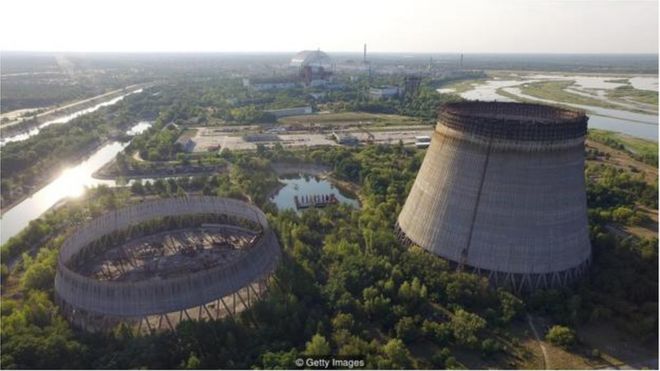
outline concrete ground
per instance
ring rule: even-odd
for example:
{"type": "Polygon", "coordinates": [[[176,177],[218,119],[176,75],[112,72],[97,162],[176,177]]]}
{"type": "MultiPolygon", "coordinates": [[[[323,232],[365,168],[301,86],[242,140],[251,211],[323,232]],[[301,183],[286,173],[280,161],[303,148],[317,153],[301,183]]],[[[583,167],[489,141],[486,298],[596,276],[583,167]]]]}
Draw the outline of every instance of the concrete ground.
{"type": "MultiPolygon", "coordinates": [[[[320,146],[335,146],[340,145],[331,137],[331,131],[323,132],[285,132],[277,134],[279,140],[271,141],[249,142],[243,139],[242,134],[238,132],[228,132],[218,128],[198,128],[196,135],[191,139],[196,143],[193,152],[205,152],[216,149],[243,150],[256,150],[258,144],[269,146],[279,143],[285,147],[320,146]]],[[[414,144],[416,136],[432,135],[432,128],[404,128],[398,127],[392,130],[371,131],[374,143],[381,143],[396,144],[400,139],[406,145],[414,144]]],[[[370,140],[368,132],[353,130],[342,130],[341,133],[348,133],[356,137],[360,143],[368,143],[370,140]]]]}

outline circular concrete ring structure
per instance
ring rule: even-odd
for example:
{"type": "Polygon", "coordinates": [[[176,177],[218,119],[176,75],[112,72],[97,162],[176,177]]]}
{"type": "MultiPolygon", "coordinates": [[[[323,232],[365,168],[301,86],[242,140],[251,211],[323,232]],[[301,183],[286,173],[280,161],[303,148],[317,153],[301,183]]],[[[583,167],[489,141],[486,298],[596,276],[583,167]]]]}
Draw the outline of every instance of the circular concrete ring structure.
{"type": "Polygon", "coordinates": [[[60,251],[55,282],[55,290],[58,300],[73,319],[78,315],[126,319],[141,319],[148,316],[165,314],[198,307],[201,315],[203,305],[233,294],[269,276],[275,269],[281,254],[280,248],[275,234],[269,226],[265,214],[254,206],[238,200],[216,197],[197,196],[199,197],[174,198],[144,202],[107,213],[93,220],[73,233],[64,243],[60,251]],[[198,271],[169,278],[154,277],[134,282],[128,281],[104,281],[85,276],[70,268],[70,261],[87,246],[105,236],[154,219],[170,216],[184,216],[198,214],[224,215],[239,220],[245,220],[260,226],[260,238],[235,260],[198,271]]]}
{"type": "Polygon", "coordinates": [[[466,102],[445,105],[440,111],[439,120],[428,149],[415,181],[397,221],[398,236],[404,243],[417,245],[466,269],[486,275],[496,284],[509,285],[518,291],[565,285],[582,273],[591,256],[584,175],[584,142],[587,131],[587,118],[583,112],[533,104],[485,102],[466,102]]]}

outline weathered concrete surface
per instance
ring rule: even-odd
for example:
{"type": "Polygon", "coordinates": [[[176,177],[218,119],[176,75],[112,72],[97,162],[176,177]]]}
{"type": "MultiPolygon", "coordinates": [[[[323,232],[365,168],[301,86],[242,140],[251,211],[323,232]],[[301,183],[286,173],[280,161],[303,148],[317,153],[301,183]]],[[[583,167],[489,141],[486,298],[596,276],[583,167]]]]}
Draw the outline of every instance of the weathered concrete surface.
{"type": "Polygon", "coordinates": [[[445,122],[442,114],[429,148],[407,200],[398,218],[398,226],[407,241],[418,245],[440,256],[483,273],[500,274],[499,278],[514,284],[532,287],[565,284],[584,268],[591,255],[587,217],[584,175],[584,135],[579,134],[586,131],[586,119],[581,120],[570,114],[562,114],[535,108],[531,114],[550,112],[550,117],[526,116],[525,106],[496,103],[498,115],[492,117],[480,110],[485,103],[474,104],[463,104],[461,114],[474,121],[461,128],[460,117],[452,116],[451,129],[445,122]],[[563,120],[564,116],[573,121],[562,121],[559,126],[567,131],[557,130],[550,119],[563,120]],[[504,117],[500,112],[508,108],[521,113],[504,117]],[[489,126],[489,130],[481,130],[480,125],[489,126]],[[516,129],[525,129],[522,135],[516,129]]]}
{"type": "Polygon", "coordinates": [[[95,219],[80,229],[67,239],[61,248],[55,282],[55,290],[58,298],[72,307],[102,315],[136,317],[173,312],[202,305],[233,293],[255,281],[262,279],[272,273],[275,269],[281,253],[275,234],[269,226],[265,215],[256,207],[241,201],[217,197],[197,196],[199,197],[176,198],[146,202],[108,213],[95,219]],[[91,242],[114,231],[121,230],[133,225],[156,218],[171,215],[201,214],[212,213],[227,215],[252,221],[260,225],[263,231],[262,238],[242,256],[228,265],[221,265],[186,275],[163,279],[157,278],[137,282],[99,281],[82,275],[68,268],[66,264],[72,257],[91,242]]]}

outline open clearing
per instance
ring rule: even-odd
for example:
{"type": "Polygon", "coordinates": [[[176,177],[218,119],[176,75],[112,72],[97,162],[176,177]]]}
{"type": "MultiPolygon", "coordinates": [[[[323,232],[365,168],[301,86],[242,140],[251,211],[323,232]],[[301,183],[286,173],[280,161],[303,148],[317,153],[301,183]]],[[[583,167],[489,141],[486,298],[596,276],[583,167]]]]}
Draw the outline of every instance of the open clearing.
{"type": "Polygon", "coordinates": [[[277,121],[282,125],[298,124],[331,123],[356,124],[362,122],[362,124],[397,125],[417,125],[421,123],[421,120],[414,118],[405,116],[390,114],[376,114],[361,112],[343,112],[341,113],[321,113],[312,115],[292,116],[281,118],[277,121]]]}

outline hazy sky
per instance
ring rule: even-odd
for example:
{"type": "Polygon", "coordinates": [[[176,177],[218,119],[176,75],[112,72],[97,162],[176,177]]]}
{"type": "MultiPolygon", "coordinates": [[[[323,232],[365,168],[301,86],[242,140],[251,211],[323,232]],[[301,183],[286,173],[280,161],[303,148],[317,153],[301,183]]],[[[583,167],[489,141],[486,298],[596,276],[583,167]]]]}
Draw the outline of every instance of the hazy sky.
{"type": "Polygon", "coordinates": [[[464,0],[419,1],[415,0],[381,1],[342,0],[213,1],[197,0],[163,1],[131,0],[2,0],[0,4],[0,50],[91,51],[289,51],[320,48],[327,51],[361,51],[365,41],[373,52],[419,52],[578,53],[658,53],[658,1],[630,1],[464,0]]]}

